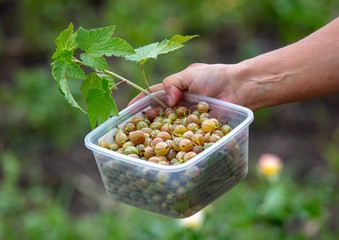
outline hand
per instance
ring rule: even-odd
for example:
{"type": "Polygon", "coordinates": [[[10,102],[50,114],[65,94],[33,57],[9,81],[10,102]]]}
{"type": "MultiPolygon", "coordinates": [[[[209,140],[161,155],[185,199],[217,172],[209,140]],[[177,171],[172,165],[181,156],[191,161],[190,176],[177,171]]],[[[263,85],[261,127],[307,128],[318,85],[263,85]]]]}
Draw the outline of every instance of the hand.
{"type": "MultiPolygon", "coordinates": [[[[168,96],[168,102],[171,107],[175,106],[183,96],[183,91],[186,91],[203,95],[234,103],[241,104],[241,100],[238,98],[237,93],[240,88],[240,82],[236,78],[236,74],[234,74],[235,69],[235,65],[215,64],[211,65],[207,64],[201,64],[197,63],[191,65],[181,72],[174,74],[164,79],[163,84],[158,84],[150,87],[150,91],[153,92],[159,91],[164,89],[168,96]]],[[[142,93],[135,97],[129,104],[129,105],[137,101],[147,95],[142,93]]]]}

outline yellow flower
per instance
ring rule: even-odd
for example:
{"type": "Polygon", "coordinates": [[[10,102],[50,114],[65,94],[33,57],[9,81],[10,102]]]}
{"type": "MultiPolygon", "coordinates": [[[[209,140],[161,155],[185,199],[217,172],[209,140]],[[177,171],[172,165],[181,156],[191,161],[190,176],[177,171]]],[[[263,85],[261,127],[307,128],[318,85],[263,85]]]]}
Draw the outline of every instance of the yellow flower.
{"type": "Polygon", "coordinates": [[[182,226],[196,230],[200,229],[203,223],[204,219],[204,215],[203,211],[199,211],[199,212],[187,218],[183,219],[179,219],[179,224],[182,226]]]}
{"type": "Polygon", "coordinates": [[[271,178],[276,176],[279,175],[283,165],[281,160],[280,157],[274,154],[270,154],[266,153],[267,154],[262,154],[259,159],[259,161],[257,165],[258,171],[265,176],[271,178]]]}

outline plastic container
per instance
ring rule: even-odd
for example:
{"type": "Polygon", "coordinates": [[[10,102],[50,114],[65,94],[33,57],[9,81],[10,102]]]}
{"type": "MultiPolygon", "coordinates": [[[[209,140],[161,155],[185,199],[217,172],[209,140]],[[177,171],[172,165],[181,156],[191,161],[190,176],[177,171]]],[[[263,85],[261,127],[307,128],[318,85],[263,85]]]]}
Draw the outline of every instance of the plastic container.
{"type": "MultiPolygon", "coordinates": [[[[99,146],[97,141],[103,137],[111,137],[117,126],[122,124],[149,107],[153,108],[159,106],[152,97],[148,96],[128,107],[119,113],[120,116],[111,118],[88,134],[85,139],[85,144],[94,154],[105,188],[109,196],[124,203],[156,213],[175,218],[184,218],[193,215],[214,201],[242,180],[247,175],[248,165],[248,131],[249,125],[253,120],[253,113],[249,109],[223,101],[195,94],[185,93],[179,104],[187,107],[196,106],[199,101],[206,101],[211,106],[210,116],[229,121],[232,131],[208,148],[190,160],[182,164],[166,166],[130,157],[99,146]]],[[[166,103],[167,98],[164,90],[152,94],[166,103]]]]}

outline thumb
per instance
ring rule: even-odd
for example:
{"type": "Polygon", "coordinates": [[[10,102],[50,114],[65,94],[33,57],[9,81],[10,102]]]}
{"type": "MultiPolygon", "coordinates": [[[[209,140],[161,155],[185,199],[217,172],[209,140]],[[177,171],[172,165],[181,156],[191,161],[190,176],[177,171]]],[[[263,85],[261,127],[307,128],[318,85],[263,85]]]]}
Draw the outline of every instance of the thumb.
{"type": "Polygon", "coordinates": [[[170,76],[164,79],[163,83],[163,87],[166,92],[168,96],[168,104],[172,107],[176,106],[180,100],[183,96],[183,91],[184,91],[188,90],[188,86],[185,79],[183,78],[181,73],[177,73],[170,76]]]}

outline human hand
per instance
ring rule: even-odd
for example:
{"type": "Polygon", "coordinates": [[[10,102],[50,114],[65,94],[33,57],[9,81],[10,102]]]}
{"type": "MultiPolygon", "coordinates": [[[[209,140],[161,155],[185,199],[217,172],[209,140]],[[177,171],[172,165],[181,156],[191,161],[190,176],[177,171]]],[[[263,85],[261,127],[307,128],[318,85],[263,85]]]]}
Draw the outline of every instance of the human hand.
{"type": "MultiPolygon", "coordinates": [[[[197,63],[191,65],[182,71],[165,78],[162,84],[158,84],[150,87],[150,91],[153,92],[159,91],[164,89],[168,96],[168,102],[171,107],[174,107],[179,102],[183,95],[183,91],[199,94],[226,101],[238,104],[242,104],[242,99],[239,99],[238,93],[241,93],[241,81],[238,81],[236,71],[236,65],[216,64],[205,64],[197,63]]],[[[132,100],[129,105],[146,96],[143,92],[132,100]]]]}

